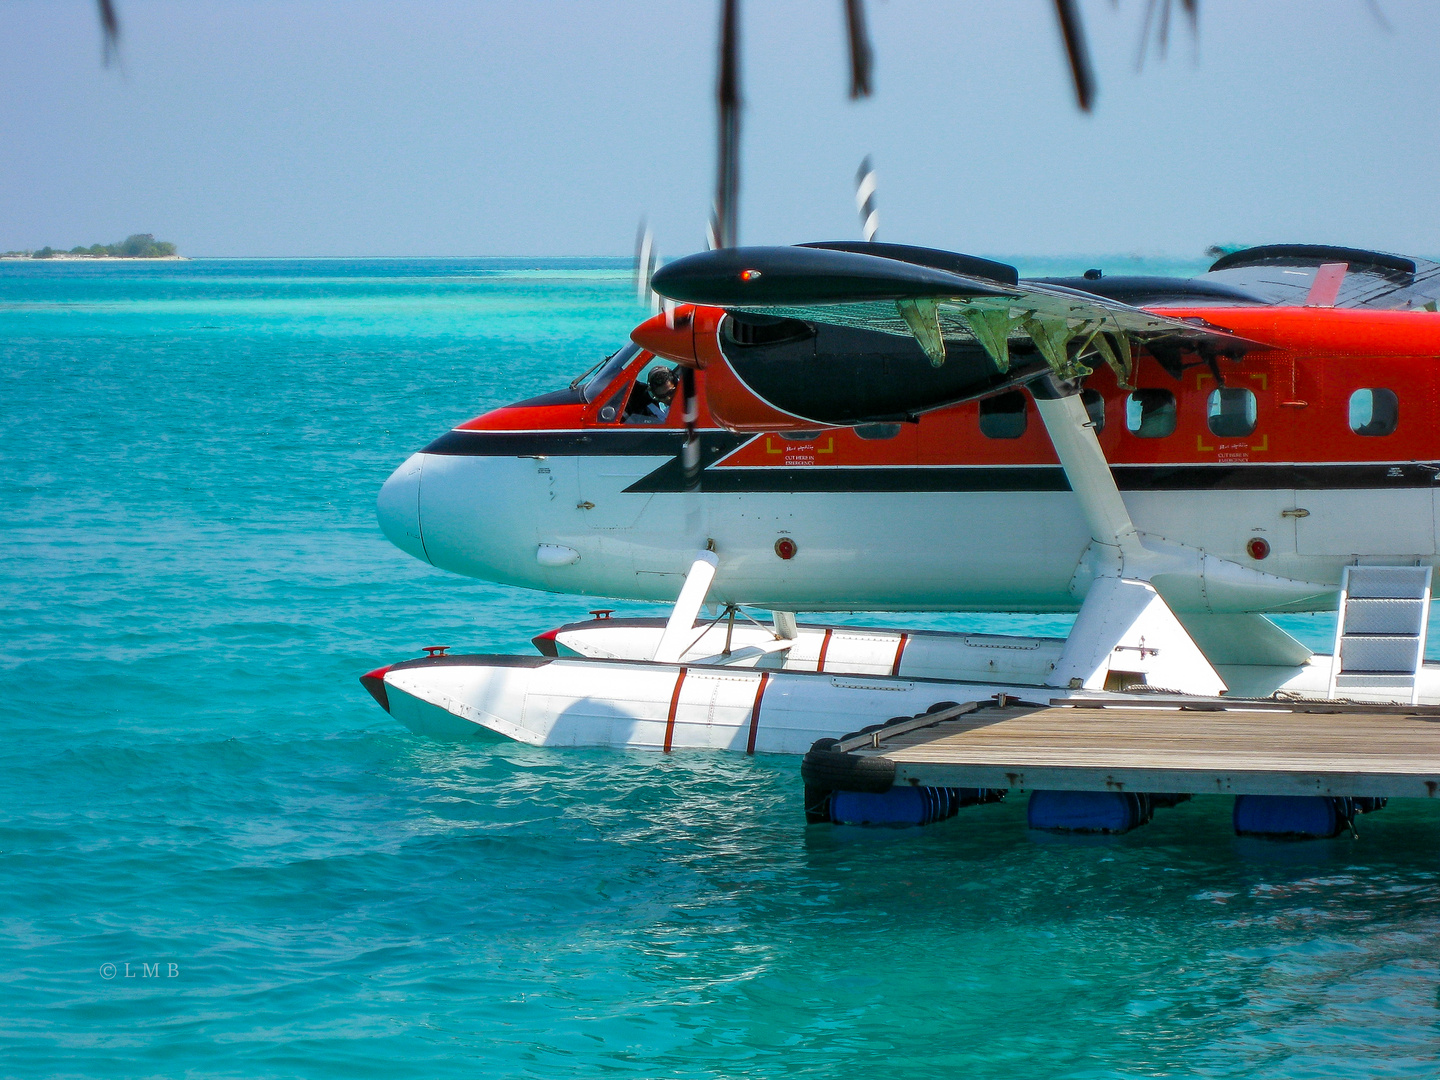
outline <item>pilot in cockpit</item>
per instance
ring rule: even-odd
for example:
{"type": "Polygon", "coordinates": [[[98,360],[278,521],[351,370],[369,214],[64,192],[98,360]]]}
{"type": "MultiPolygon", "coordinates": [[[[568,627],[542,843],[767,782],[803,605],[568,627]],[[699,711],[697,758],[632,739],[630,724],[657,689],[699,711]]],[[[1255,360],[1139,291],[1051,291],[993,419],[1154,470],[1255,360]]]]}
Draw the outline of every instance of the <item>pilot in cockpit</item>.
{"type": "Polygon", "coordinates": [[[644,379],[637,382],[626,404],[624,420],[628,423],[661,423],[668,418],[678,383],[675,370],[662,365],[657,365],[649,370],[644,379]]]}
{"type": "Polygon", "coordinates": [[[667,417],[678,385],[674,369],[664,367],[657,367],[650,372],[647,378],[648,389],[653,400],[649,408],[651,415],[663,420],[667,417]]]}

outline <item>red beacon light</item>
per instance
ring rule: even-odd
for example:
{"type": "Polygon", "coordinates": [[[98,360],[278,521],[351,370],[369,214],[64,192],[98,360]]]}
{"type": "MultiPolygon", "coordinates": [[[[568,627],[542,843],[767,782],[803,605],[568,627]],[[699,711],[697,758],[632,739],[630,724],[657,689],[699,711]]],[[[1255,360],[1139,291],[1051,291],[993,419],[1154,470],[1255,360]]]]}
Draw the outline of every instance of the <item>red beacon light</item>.
{"type": "Polygon", "coordinates": [[[775,542],[774,548],[775,552],[780,559],[788,561],[794,557],[798,550],[798,546],[794,540],[789,537],[782,537],[775,542]]]}
{"type": "Polygon", "coordinates": [[[1247,554],[1253,559],[1258,561],[1264,559],[1269,555],[1271,548],[1267,540],[1260,537],[1253,537],[1248,542],[1246,546],[1247,554]]]}
{"type": "Polygon", "coordinates": [[[757,279],[762,276],[762,272],[754,269],[745,269],[740,272],[740,280],[743,282],[749,282],[757,279]]]}

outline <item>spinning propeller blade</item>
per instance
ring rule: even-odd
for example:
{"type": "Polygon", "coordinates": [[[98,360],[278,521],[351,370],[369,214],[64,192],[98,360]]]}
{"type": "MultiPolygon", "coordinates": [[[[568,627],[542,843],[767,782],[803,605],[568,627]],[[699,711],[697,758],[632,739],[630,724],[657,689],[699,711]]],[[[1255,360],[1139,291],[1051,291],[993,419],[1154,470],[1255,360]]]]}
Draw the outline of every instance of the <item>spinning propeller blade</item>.
{"type": "Polygon", "coordinates": [[[652,280],[657,266],[657,255],[653,242],[653,234],[643,218],[637,232],[634,271],[634,278],[637,300],[653,313],[660,311],[661,299],[652,287],[652,280]]]}
{"type": "Polygon", "coordinates": [[[856,175],[856,205],[861,221],[863,240],[867,243],[873,242],[878,230],[878,212],[875,205],[876,176],[869,154],[862,161],[856,175]]]}

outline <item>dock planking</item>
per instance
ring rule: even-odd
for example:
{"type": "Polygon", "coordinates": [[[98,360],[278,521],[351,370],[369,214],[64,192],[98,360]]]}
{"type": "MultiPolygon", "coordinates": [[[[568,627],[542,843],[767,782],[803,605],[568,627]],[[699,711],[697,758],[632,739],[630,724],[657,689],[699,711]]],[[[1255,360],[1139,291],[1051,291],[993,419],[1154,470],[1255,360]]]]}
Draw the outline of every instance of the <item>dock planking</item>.
{"type": "Polygon", "coordinates": [[[1146,707],[1081,707],[982,708],[931,727],[883,738],[878,748],[864,747],[850,752],[894,761],[896,785],[1066,790],[1404,797],[1434,798],[1440,791],[1440,716],[1389,710],[1326,712],[1289,711],[1283,708],[1204,710],[1146,707]]]}

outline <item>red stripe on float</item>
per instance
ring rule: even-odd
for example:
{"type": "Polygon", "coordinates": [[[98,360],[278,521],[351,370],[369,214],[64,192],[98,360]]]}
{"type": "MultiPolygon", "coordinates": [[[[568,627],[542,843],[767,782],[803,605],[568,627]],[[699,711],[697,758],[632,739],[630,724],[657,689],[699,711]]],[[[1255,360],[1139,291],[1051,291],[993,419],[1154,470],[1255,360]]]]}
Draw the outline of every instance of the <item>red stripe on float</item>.
{"type": "Polygon", "coordinates": [[[833,628],[827,628],[820,648],[817,666],[817,672],[823,672],[827,653],[833,632],[833,628]]]}
{"type": "Polygon", "coordinates": [[[533,644],[541,654],[553,658],[557,658],[559,654],[557,640],[560,629],[556,628],[537,635],[531,639],[533,644]]]}
{"type": "Polygon", "coordinates": [[[377,702],[388,713],[390,709],[387,690],[384,680],[384,675],[395,665],[389,665],[375,669],[359,677],[361,683],[377,702]]]}
{"type": "Polygon", "coordinates": [[[902,632],[900,636],[892,666],[891,676],[899,676],[902,659],[908,640],[908,633],[902,632]]]}
{"type": "Polygon", "coordinates": [[[762,700],[771,674],[767,671],[761,673],[759,682],[752,708],[746,752],[749,756],[754,754],[761,706],[762,700]]]}
{"type": "Polygon", "coordinates": [[[688,669],[682,665],[679,670],[670,702],[663,748],[665,753],[670,753],[672,748],[673,735],[681,690],[688,669]]]}

